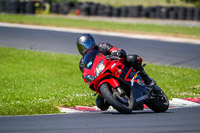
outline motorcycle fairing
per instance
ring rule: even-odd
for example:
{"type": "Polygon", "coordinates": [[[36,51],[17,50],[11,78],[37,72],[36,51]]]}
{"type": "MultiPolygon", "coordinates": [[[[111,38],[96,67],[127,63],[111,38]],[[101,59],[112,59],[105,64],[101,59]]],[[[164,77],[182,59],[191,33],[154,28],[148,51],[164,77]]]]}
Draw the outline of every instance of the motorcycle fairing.
{"type": "Polygon", "coordinates": [[[117,79],[113,78],[109,79],[105,79],[100,82],[98,86],[98,88],[104,83],[108,83],[109,84],[114,88],[118,87],[119,85],[119,81],[118,83],[117,79]]]}
{"type": "Polygon", "coordinates": [[[147,88],[138,72],[135,72],[135,70],[131,68],[129,69],[125,67],[124,68],[122,71],[121,75],[119,77],[120,80],[124,83],[131,87],[131,88],[135,101],[133,102],[138,103],[133,105],[135,106],[136,108],[138,104],[146,100],[147,99],[148,99],[149,92],[148,92],[147,88]]]}
{"type": "Polygon", "coordinates": [[[84,59],[85,68],[87,69],[91,69],[92,68],[92,64],[94,63],[96,56],[100,53],[102,53],[98,50],[93,50],[91,51],[85,55],[83,61],[84,59]]]}
{"type": "Polygon", "coordinates": [[[135,100],[136,98],[135,103],[138,103],[143,101],[146,99],[145,95],[148,95],[148,91],[146,86],[145,85],[142,81],[142,79],[138,73],[133,69],[131,68],[129,69],[123,65],[123,64],[118,61],[114,60],[110,61],[109,62],[106,58],[101,52],[97,50],[93,50],[86,54],[84,58],[84,63],[86,64],[84,70],[83,77],[84,81],[85,81],[84,77],[88,75],[94,76],[95,78],[95,80],[89,83],[88,83],[90,87],[93,91],[95,91],[100,94],[99,90],[97,89],[101,86],[100,85],[106,82],[112,86],[112,88],[116,88],[116,87],[120,86],[118,80],[123,82],[129,86],[133,93],[135,100]],[[96,69],[97,65],[103,60],[106,69],[103,70],[99,76],[96,76],[96,69]]]}
{"type": "Polygon", "coordinates": [[[149,90],[148,92],[147,87],[139,85],[136,81],[133,86],[131,88],[132,94],[133,92],[134,99],[134,103],[135,103],[133,108],[137,107],[139,103],[140,103],[148,99],[149,97],[149,90]]]}
{"type": "Polygon", "coordinates": [[[107,77],[113,75],[111,76],[115,77],[114,74],[118,72],[119,68],[117,67],[119,63],[119,66],[122,66],[122,64],[118,62],[111,61],[107,61],[106,57],[99,51],[97,50],[93,50],[86,54],[85,58],[84,56],[85,69],[84,67],[83,80],[88,84],[89,84],[91,90],[95,91],[100,94],[99,90],[97,89],[101,86],[100,85],[106,82],[112,86],[113,87],[115,88],[120,85],[119,84],[117,80],[118,79],[113,78],[109,78],[107,77]],[[96,73],[96,69],[97,65],[102,61],[103,61],[105,65],[105,68],[110,68],[109,71],[111,72],[107,72],[108,69],[106,69],[101,72],[103,74],[97,75],[96,73]],[[96,79],[93,81],[88,83],[85,78],[88,75],[90,75],[94,77],[96,79]]]}

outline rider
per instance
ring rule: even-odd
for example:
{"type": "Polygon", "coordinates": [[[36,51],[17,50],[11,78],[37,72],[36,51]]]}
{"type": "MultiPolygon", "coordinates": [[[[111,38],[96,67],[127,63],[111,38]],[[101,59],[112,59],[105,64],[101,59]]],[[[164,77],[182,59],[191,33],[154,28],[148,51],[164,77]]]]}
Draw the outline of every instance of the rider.
{"type": "MultiPolygon", "coordinates": [[[[152,89],[156,83],[155,82],[155,81],[148,76],[144,70],[142,66],[142,59],[140,56],[133,54],[126,54],[125,50],[116,48],[110,44],[105,42],[106,43],[102,43],[96,44],[94,39],[92,35],[90,34],[83,34],[79,35],[76,42],[79,53],[83,56],[80,61],[79,66],[80,69],[83,73],[84,69],[84,65],[85,66],[83,58],[88,52],[95,49],[99,50],[105,55],[110,55],[117,56],[123,59],[123,63],[128,67],[133,67],[136,71],[140,71],[141,72],[140,75],[142,78],[144,82],[148,87],[150,89],[152,89]]],[[[99,101],[103,101],[100,97],[99,95],[97,98],[99,101]]],[[[97,100],[96,102],[98,102],[97,100]]]]}

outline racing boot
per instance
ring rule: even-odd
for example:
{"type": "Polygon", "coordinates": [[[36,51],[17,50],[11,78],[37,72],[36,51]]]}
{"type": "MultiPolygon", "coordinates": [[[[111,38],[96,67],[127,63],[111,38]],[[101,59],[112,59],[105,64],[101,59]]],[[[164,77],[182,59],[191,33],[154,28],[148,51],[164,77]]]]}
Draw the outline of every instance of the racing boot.
{"type": "Polygon", "coordinates": [[[144,82],[147,86],[147,88],[148,88],[151,95],[151,96],[156,97],[163,97],[162,91],[161,90],[157,90],[155,86],[156,86],[156,82],[151,78],[148,76],[144,70],[145,69],[143,69],[140,74],[140,75],[142,78],[144,82]]]}
{"type": "Polygon", "coordinates": [[[156,83],[153,79],[148,76],[148,74],[146,74],[145,69],[144,71],[143,66],[140,71],[141,71],[140,75],[142,78],[144,82],[147,86],[149,90],[152,90],[156,84],[156,83]]]}

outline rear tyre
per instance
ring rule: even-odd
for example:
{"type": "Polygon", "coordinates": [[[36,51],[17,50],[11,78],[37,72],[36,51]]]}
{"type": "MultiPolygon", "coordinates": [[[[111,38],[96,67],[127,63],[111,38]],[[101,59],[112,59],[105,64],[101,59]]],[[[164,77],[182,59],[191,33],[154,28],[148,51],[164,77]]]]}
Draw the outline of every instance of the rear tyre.
{"type": "Polygon", "coordinates": [[[107,101],[111,106],[121,113],[126,114],[130,114],[132,112],[133,102],[132,94],[131,92],[129,98],[128,96],[126,97],[128,101],[127,101],[128,103],[127,104],[123,103],[115,97],[116,96],[112,93],[111,92],[107,83],[105,83],[100,86],[100,91],[102,95],[107,101]]]}
{"type": "Polygon", "coordinates": [[[151,99],[150,99],[146,102],[145,103],[150,109],[157,113],[159,113],[167,111],[169,106],[169,102],[167,97],[163,91],[162,92],[162,89],[160,93],[164,96],[162,97],[154,97],[151,99]]]}

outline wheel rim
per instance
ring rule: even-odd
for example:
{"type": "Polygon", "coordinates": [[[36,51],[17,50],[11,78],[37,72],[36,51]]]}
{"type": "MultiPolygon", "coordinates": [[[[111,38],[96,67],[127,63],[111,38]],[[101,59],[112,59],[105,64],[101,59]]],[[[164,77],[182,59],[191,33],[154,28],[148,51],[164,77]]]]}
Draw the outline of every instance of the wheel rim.
{"type": "Polygon", "coordinates": [[[128,108],[132,108],[131,101],[131,99],[126,95],[125,94],[122,98],[117,91],[114,91],[113,93],[113,97],[120,103],[127,107],[128,108]]]}

